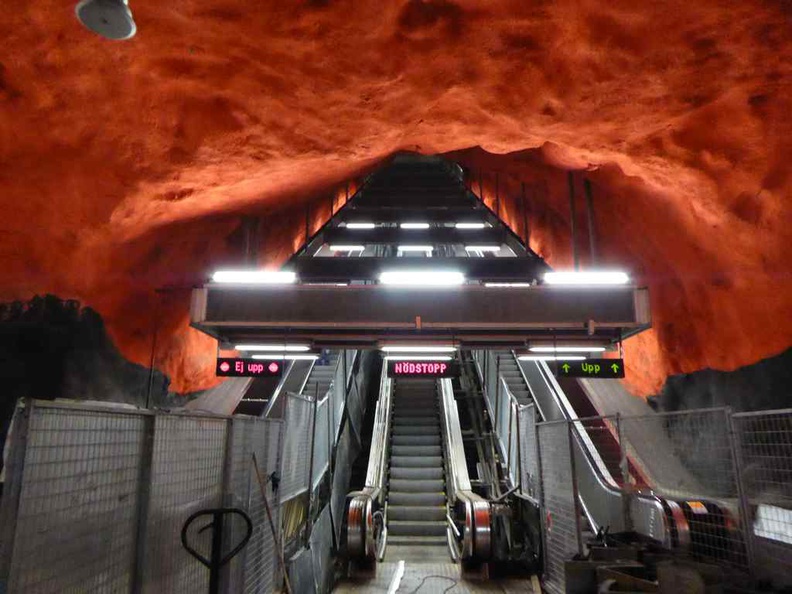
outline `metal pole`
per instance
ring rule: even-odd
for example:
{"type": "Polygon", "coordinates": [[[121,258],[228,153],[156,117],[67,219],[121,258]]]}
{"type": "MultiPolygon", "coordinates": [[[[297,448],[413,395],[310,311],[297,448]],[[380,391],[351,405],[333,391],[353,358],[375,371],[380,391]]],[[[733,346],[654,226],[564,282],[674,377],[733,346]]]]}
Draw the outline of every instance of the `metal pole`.
{"type": "Polygon", "coordinates": [[[497,425],[499,421],[500,393],[500,383],[499,379],[500,373],[499,374],[500,364],[500,355],[498,355],[496,359],[495,388],[495,418],[492,424],[497,436],[497,425]]]}
{"type": "Polygon", "coordinates": [[[479,197],[482,203],[484,203],[483,179],[482,173],[480,168],[479,173],[479,197]]]}
{"type": "Polygon", "coordinates": [[[624,525],[625,531],[632,531],[634,526],[632,518],[631,508],[632,496],[633,492],[626,448],[622,432],[621,416],[617,412],[616,419],[617,433],[620,451],[620,470],[622,477],[622,508],[624,525]]]}
{"type": "Polygon", "coordinates": [[[571,476],[572,480],[572,491],[574,508],[576,532],[576,538],[579,555],[583,556],[582,530],[581,523],[581,511],[580,507],[578,482],[576,474],[576,469],[572,431],[573,429],[573,422],[566,422],[567,428],[569,449],[571,476]]]}
{"type": "Polygon", "coordinates": [[[307,249],[308,244],[310,236],[310,204],[306,203],[305,214],[305,245],[304,249],[307,249]]]}
{"type": "Polygon", "coordinates": [[[571,238],[573,261],[574,269],[579,271],[579,262],[576,244],[576,217],[575,204],[574,181],[574,175],[572,171],[568,171],[568,177],[569,198],[570,206],[571,228],[571,238]]]}
{"type": "MultiPolygon", "coordinates": [[[[153,389],[154,370],[156,346],[157,345],[158,327],[158,301],[155,301],[154,306],[152,337],[152,347],[150,361],[150,365],[148,387],[146,399],[146,408],[149,409],[151,405],[151,397],[153,389]]],[[[156,300],[159,294],[155,291],[155,298],[156,300]]]]}
{"type": "Polygon", "coordinates": [[[500,209],[499,186],[499,172],[496,172],[495,179],[495,196],[496,216],[500,219],[500,209]]]}
{"type": "Polygon", "coordinates": [[[526,256],[530,248],[530,230],[528,224],[528,219],[526,199],[525,184],[526,183],[522,182],[521,187],[521,197],[523,217],[523,226],[525,238],[526,256]]]}
{"type": "MultiPolygon", "coordinates": [[[[308,504],[308,508],[306,516],[306,524],[309,524],[311,520],[313,497],[313,477],[314,455],[316,432],[316,421],[318,405],[318,381],[315,384],[315,396],[313,404],[313,416],[311,426],[312,426],[310,438],[311,438],[308,479],[308,491],[309,495],[308,504]]],[[[306,546],[308,546],[310,531],[306,529],[305,534],[306,546]]]]}
{"type": "Polygon", "coordinates": [[[149,414],[144,417],[144,437],[141,449],[141,461],[138,476],[135,547],[133,566],[131,593],[138,594],[144,591],[145,584],[145,566],[147,547],[147,526],[151,486],[151,476],[153,461],[154,444],[156,425],[156,416],[149,414]]]}
{"type": "Polygon", "coordinates": [[[598,257],[596,244],[595,225],[593,206],[592,187],[589,179],[585,178],[584,181],[584,187],[586,198],[588,224],[589,244],[591,264],[596,267],[598,263],[598,257]]]}
{"type": "Polygon", "coordinates": [[[740,510],[741,519],[740,524],[744,540],[749,574],[754,575],[756,564],[753,543],[752,519],[750,513],[750,507],[743,482],[743,473],[744,463],[742,455],[742,444],[741,435],[737,430],[731,409],[727,408],[725,413],[727,417],[730,435],[729,439],[737,494],[740,510]]]}

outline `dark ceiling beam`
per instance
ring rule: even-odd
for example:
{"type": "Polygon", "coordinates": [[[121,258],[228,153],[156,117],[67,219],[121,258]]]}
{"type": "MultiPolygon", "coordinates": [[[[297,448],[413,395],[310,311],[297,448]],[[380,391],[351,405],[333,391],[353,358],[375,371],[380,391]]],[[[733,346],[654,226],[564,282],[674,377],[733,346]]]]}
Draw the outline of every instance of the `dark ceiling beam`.
{"type": "Polygon", "coordinates": [[[397,227],[379,228],[367,230],[352,230],[341,227],[334,227],[327,230],[324,235],[324,241],[329,244],[425,244],[436,245],[440,244],[499,245],[505,243],[506,237],[504,230],[493,228],[461,230],[450,227],[438,227],[425,230],[403,230],[397,227]]]}
{"type": "Polygon", "coordinates": [[[353,280],[375,280],[381,271],[410,269],[427,270],[452,270],[462,272],[468,279],[488,281],[518,281],[525,282],[538,279],[550,268],[538,258],[470,258],[466,257],[454,258],[421,258],[415,257],[393,258],[363,257],[357,258],[300,256],[289,261],[282,269],[295,271],[303,282],[343,282],[353,280]]]}

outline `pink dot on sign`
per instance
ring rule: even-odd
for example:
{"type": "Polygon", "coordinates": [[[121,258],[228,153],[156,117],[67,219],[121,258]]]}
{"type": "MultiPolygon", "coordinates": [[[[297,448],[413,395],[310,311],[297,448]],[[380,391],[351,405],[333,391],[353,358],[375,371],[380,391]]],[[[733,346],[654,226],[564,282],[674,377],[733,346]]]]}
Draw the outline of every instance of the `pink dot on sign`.
{"type": "Polygon", "coordinates": [[[271,373],[275,373],[278,371],[279,367],[277,363],[276,362],[272,362],[269,366],[269,370],[271,373]]]}
{"type": "Polygon", "coordinates": [[[227,362],[222,362],[220,365],[220,369],[222,372],[226,372],[229,371],[230,367],[229,363],[227,362]]]}

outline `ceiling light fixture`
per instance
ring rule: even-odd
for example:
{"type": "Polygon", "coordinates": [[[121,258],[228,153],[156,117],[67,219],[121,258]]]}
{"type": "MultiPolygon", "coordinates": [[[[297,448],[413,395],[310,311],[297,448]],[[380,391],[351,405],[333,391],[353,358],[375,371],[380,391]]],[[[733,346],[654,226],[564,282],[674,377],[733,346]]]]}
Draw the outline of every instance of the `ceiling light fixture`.
{"type": "Polygon", "coordinates": [[[128,40],[136,34],[136,25],[126,0],[82,0],[75,6],[75,13],[78,19],[85,27],[103,37],[113,40],[128,40]]]}
{"type": "Polygon", "coordinates": [[[559,360],[572,361],[577,361],[586,360],[586,356],[571,355],[567,356],[561,355],[521,355],[516,358],[521,361],[555,361],[559,360]]]}
{"type": "Polygon", "coordinates": [[[434,250],[433,246],[429,245],[399,245],[398,250],[402,252],[430,252],[434,250]]]}
{"type": "Polygon", "coordinates": [[[531,352],[540,353],[552,353],[575,352],[579,353],[586,352],[604,352],[606,347],[598,346],[536,346],[528,348],[531,352]]]}
{"type": "Polygon", "coordinates": [[[463,284],[466,280],[464,274],[458,271],[436,270],[397,270],[393,271],[384,271],[379,274],[379,282],[385,285],[423,287],[456,286],[463,284]]]}
{"type": "Polygon", "coordinates": [[[306,345],[286,344],[238,344],[234,348],[239,351],[255,351],[278,352],[305,352],[310,350],[310,346],[306,345]]]}
{"type": "Polygon", "coordinates": [[[329,247],[330,251],[338,252],[343,251],[349,252],[352,251],[363,251],[366,247],[362,245],[330,245],[329,247]]]}
{"type": "Polygon", "coordinates": [[[460,229],[468,230],[481,229],[486,228],[488,225],[485,223],[469,223],[461,222],[455,224],[455,228],[460,229]]]}
{"type": "Polygon", "coordinates": [[[544,282],[553,285],[621,285],[629,283],[629,277],[625,272],[619,271],[564,271],[560,272],[547,272],[544,276],[544,282]]]}
{"type": "Polygon", "coordinates": [[[397,356],[386,356],[385,359],[387,361],[448,361],[452,360],[452,356],[436,355],[432,356],[432,355],[421,356],[421,355],[412,356],[404,355],[397,356]]]}
{"type": "Polygon", "coordinates": [[[496,252],[500,251],[501,247],[493,245],[469,245],[464,247],[466,251],[485,252],[496,252]]]}
{"type": "Polygon", "coordinates": [[[296,274],[292,271],[241,270],[221,270],[215,272],[212,276],[212,281],[218,283],[260,284],[286,284],[296,282],[296,274]]]}
{"type": "Polygon", "coordinates": [[[399,228],[410,230],[418,230],[427,229],[430,227],[429,223],[421,222],[411,222],[409,223],[401,223],[399,228]]]}
{"type": "Polygon", "coordinates": [[[372,229],[376,227],[376,223],[364,222],[358,222],[354,223],[346,223],[346,228],[351,229],[359,230],[368,229],[372,229]]]}
{"type": "Polygon", "coordinates": [[[281,354],[265,355],[253,355],[252,359],[261,360],[315,360],[319,358],[319,355],[315,354],[281,354]]]}
{"type": "Polygon", "coordinates": [[[456,348],[452,346],[424,345],[385,345],[380,348],[381,351],[391,353],[391,352],[396,353],[451,353],[455,352],[456,348]]]}

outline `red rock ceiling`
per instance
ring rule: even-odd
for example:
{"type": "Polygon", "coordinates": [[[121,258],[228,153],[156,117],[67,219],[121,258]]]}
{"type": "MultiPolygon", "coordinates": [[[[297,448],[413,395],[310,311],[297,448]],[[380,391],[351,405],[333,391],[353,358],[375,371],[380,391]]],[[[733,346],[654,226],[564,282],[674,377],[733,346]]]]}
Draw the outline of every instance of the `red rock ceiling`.
{"type": "Polygon", "coordinates": [[[533,246],[555,266],[569,264],[564,170],[587,170],[594,187],[603,260],[627,266],[652,289],[656,329],[632,341],[628,354],[633,388],[644,394],[657,388],[666,374],[712,366],[729,369],[775,353],[792,343],[792,210],[790,206],[792,15],[786,2],[701,0],[642,3],[631,1],[382,1],[244,2],[240,0],[131,0],[139,34],[128,42],[110,42],[92,35],[76,21],[70,1],[18,2],[0,18],[0,201],[0,299],[24,298],[42,290],[80,299],[102,312],[115,339],[130,358],[148,365],[153,325],[159,326],[157,365],[173,376],[176,390],[193,390],[211,384],[212,342],[186,329],[186,291],[152,292],[157,287],[192,284],[214,266],[238,255],[240,215],[262,216],[263,261],[275,264],[286,258],[302,239],[303,203],[313,201],[315,227],[327,216],[329,194],[343,192],[342,183],[397,149],[454,153],[466,166],[485,172],[484,192],[489,200],[496,170],[508,218],[520,230],[509,202],[522,181],[549,189],[532,197],[533,246]]]}

